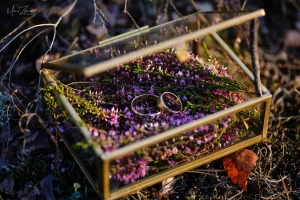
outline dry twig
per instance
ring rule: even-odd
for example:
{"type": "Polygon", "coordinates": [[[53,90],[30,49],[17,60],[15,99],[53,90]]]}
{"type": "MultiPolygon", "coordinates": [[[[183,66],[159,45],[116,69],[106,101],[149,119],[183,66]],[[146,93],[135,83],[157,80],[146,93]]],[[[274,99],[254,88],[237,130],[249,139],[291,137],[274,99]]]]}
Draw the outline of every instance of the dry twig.
{"type": "Polygon", "coordinates": [[[97,15],[100,20],[102,24],[102,27],[106,34],[107,35],[108,35],[108,31],[106,27],[105,22],[106,20],[108,23],[108,20],[102,10],[97,6],[96,1],[97,0],[93,0],[94,10],[94,17],[93,22],[95,25],[96,21],[97,15]]]}
{"type": "Polygon", "coordinates": [[[140,28],[137,23],[129,12],[128,13],[127,6],[128,0],[125,0],[124,11],[123,12],[127,14],[130,18],[136,27],[137,28],[139,29],[140,28]]]}
{"type": "Polygon", "coordinates": [[[256,93],[261,96],[262,96],[261,83],[260,74],[260,70],[258,56],[258,28],[259,24],[258,23],[258,19],[255,19],[251,21],[250,26],[250,50],[252,62],[252,66],[254,78],[255,86],[256,93]]]}
{"type": "Polygon", "coordinates": [[[281,179],[281,180],[283,184],[285,193],[286,193],[287,200],[290,200],[289,196],[289,192],[288,191],[285,183],[284,180],[286,177],[286,176],[282,178],[281,179]]]}

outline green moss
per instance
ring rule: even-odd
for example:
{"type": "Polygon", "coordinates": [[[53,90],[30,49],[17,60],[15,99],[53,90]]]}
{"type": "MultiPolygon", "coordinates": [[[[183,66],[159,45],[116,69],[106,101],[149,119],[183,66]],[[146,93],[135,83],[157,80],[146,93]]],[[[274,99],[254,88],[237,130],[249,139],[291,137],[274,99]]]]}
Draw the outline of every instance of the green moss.
{"type": "Polygon", "coordinates": [[[97,117],[104,118],[105,116],[105,111],[93,104],[93,101],[88,101],[92,99],[92,97],[91,96],[86,98],[82,98],[80,95],[80,91],[76,91],[76,90],[60,82],[53,77],[52,77],[55,81],[57,85],[58,86],[48,85],[41,89],[42,94],[46,107],[47,111],[56,119],[63,117],[68,118],[68,115],[62,110],[62,106],[60,102],[56,96],[60,95],[61,94],[65,95],[66,97],[79,115],[83,118],[88,115],[91,114],[96,116],[97,117]]]}

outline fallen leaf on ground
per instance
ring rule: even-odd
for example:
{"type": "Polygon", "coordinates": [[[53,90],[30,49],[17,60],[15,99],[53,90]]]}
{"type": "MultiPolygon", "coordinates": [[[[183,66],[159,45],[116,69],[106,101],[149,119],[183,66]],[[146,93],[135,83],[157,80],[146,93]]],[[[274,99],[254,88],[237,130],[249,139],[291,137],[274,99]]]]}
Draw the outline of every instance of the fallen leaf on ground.
{"type": "Polygon", "coordinates": [[[249,173],[251,172],[256,165],[256,162],[258,159],[257,155],[252,150],[244,149],[239,151],[238,151],[228,156],[224,157],[223,162],[224,169],[228,172],[228,175],[234,184],[238,184],[243,190],[247,191],[246,184],[247,186],[247,181],[249,173]]]}

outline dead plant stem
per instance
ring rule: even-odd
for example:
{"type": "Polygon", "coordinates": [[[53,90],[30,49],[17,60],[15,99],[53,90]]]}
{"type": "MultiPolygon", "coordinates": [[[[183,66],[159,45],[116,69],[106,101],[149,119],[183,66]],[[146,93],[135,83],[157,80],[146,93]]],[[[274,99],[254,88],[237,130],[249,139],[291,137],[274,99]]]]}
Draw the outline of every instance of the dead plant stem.
{"type": "Polygon", "coordinates": [[[255,89],[258,96],[262,96],[261,83],[260,74],[260,70],[258,54],[258,28],[259,24],[258,19],[255,19],[251,21],[250,26],[250,50],[252,63],[252,67],[254,78],[255,89]]]}

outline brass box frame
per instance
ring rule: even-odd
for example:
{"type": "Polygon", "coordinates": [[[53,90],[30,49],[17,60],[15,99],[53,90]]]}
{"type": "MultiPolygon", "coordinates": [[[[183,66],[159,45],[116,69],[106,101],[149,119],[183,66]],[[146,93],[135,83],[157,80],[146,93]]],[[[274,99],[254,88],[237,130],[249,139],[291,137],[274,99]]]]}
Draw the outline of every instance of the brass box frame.
{"type": "MultiPolygon", "coordinates": [[[[111,200],[116,199],[157,183],[207,163],[264,140],[267,135],[268,122],[270,113],[270,107],[272,96],[265,87],[261,85],[263,95],[244,102],[224,110],[194,121],[169,130],[162,133],[128,145],[108,153],[103,153],[99,147],[93,145],[92,147],[97,156],[100,165],[99,170],[99,180],[97,185],[91,177],[69,143],[65,139],[63,134],[60,134],[70,152],[95,190],[101,198],[111,200]],[[135,183],[112,192],[110,192],[109,185],[109,171],[110,161],[132,153],[139,149],[153,145],[179,135],[196,128],[213,122],[219,119],[259,104],[264,105],[264,118],[262,134],[225,148],[205,156],[171,169],[143,179],[135,183]]],[[[227,28],[236,24],[250,20],[264,15],[264,10],[259,10],[248,14],[231,19],[216,25],[200,30],[192,36],[181,36],[186,37],[194,38],[210,34],[219,45],[226,51],[228,55],[246,74],[254,83],[254,76],[245,65],[227,45],[215,32],[219,30],[227,28]]],[[[83,121],[78,115],[75,110],[67,99],[63,94],[55,93],[56,97],[61,103],[71,119],[76,125],[87,141],[91,137],[83,121]]],[[[84,70],[83,74],[88,76],[111,68],[112,63],[106,64],[100,70],[92,66],[84,70]]],[[[50,74],[45,68],[42,72],[45,84],[49,84],[53,86],[57,86],[50,74]]],[[[122,57],[114,59],[114,63],[124,63],[129,61],[133,58],[126,58],[122,57]]],[[[172,46],[174,41],[168,41],[160,47],[155,47],[164,49],[172,46]]],[[[43,67],[50,68],[55,68],[54,62],[43,64],[43,67]]],[[[144,49],[139,54],[146,55],[154,51],[154,49],[150,50],[144,49]]]]}

